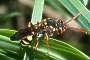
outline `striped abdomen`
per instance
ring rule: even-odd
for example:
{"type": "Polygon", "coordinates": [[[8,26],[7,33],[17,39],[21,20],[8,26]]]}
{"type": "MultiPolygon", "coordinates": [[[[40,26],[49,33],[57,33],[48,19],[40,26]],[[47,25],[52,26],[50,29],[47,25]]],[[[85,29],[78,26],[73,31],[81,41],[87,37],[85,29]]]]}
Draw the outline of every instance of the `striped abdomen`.
{"type": "Polygon", "coordinates": [[[32,35],[29,35],[27,36],[23,38],[22,38],[20,42],[22,47],[28,46],[31,42],[32,40],[32,35]]]}

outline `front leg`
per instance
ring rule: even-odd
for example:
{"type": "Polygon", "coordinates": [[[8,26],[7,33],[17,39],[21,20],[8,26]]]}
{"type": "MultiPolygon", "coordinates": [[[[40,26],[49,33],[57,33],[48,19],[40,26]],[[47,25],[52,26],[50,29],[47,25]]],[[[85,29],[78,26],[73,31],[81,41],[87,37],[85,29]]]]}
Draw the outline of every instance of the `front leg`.
{"type": "Polygon", "coordinates": [[[37,50],[39,44],[38,37],[38,33],[36,33],[36,46],[35,46],[37,50]]]}

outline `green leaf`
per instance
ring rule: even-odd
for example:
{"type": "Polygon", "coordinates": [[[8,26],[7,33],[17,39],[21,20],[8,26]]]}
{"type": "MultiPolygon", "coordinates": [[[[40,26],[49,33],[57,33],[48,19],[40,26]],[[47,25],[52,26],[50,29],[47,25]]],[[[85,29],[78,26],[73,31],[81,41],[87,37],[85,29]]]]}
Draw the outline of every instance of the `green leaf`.
{"type": "Polygon", "coordinates": [[[0,35],[3,35],[9,37],[16,33],[16,31],[15,30],[5,29],[0,29],[0,35]]]}
{"type": "MultiPolygon", "coordinates": [[[[49,6],[53,8],[53,10],[54,10],[60,14],[60,17],[58,18],[62,18],[62,17],[66,19],[68,19],[65,17],[69,17],[69,19],[71,15],[69,14],[68,13],[61,3],[58,2],[58,0],[46,0],[46,4],[47,2],[49,6]]],[[[55,16],[54,18],[56,18],[55,16]]]]}
{"type": "Polygon", "coordinates": [[[0,54],[0,59],[3,60],[16,60],[16,59],[9,57],[1,53],[0,54]]]}
{"type": "MultiPolygon", "coordinates": [[[[43,60],[41,59],[47,60],[51,60],[49,59],[54,60],[90,60],[90,58],[82,52],[68,44],[59,40],[54,39],[50,38],[49,39],[49,46],[47,50],[46,46],[45,39],[39,38],[39,48],[38,49],[33,51],[34,53],[35,58],[34,56],[34,58],[38,60],[43,60]]],[[[12,41],[7,37],[0,35],[0,49],[5,50],[7,53],[8,50],[11,51],[12,55],[13,53],[14,51],[15,53],[14,54],[16,54],[16,56],[19,52],[20,48],[18,42],[14,42],[12,41]]],[[[10,30],[12,33],[16,31],[14,31],[10,30]]],[[[10,57],[10,55],[7,55],[6,53],[6,55],[10,57]]],[[[13,58],[15,58],[14,56],[13,58]]],[[[29,51],[28,52],[29,54],[29,51]]]]}
{"type": "Polygon", "coordinates": [[[79,0],[86,6],[87,5],[89,1],[87,0],[79,0]]]}
{"type": "Polygon", "coordinates": [[[15,51],[19,51],[17,49],[19,48],[18,43],[19,42],[12,42],[8,37],[0,35],[0,48],[3,49],[15,52],[15,51]]]}
{"type": "Polygon", "coordinates": [[[32,24],[36,24],[36,23],[41,21],[42,19],[43,10],[44,4],[44,0],[35,0],[33,11],[32,15],[32,19],[31,20],[32,24]]]}
{"type": "MultiPolygon", "coordinates": [[[[0,52],[1,54],[0,54],[0,58],[1,58],[1,56],[6,55],[3,58],[7,58],[7,59],[4,60],[9,60],[8,58],[10,57],[10,58],[12,58],[12,60],[14,59],[14,60],[16,60],[16,58],[18,57],[18,54],[19,54],[19,49],[20,49],[18,42],[11,42],[11,40],[9,38],[1,35],[0,35],[0,52]]],[[[11,60],[11,59],[10,59],[11,60]]]]}

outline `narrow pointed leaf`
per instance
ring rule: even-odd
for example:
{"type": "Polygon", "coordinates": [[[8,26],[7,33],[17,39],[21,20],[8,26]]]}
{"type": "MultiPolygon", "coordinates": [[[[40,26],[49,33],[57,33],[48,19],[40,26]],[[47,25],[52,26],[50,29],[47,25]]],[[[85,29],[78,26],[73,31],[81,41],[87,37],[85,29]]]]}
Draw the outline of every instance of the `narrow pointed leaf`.
{"type": "Polygon", "coordinates": [[[31,20],[32,24],[36,24],[36,23],[41,21],[42,19],[43,10],[44,4],[44,0],[35,0],[33,11],[32,15],[32,19],[31,20]]]}
{"type": "MultiPolygon", "coordinates": [[[[58,60],[74,60],[72,59],[79,60],[90,60],[90,58],[82,52],[68,44],[59,40],[54,39],[50,38],[49,39],[49,49],[46,48],[45,40],[41,38],[39,40],[39,48],[38,49],[34,51],[35,55],[34,53],[35,59],[39,60],[43,60],[39,58],[42,58],[46,60],[46,59],[49,60],[47,59],[58,60]]],[[[18,46],[16,42],[14,42],[10,41],[8,37],[2,36],[0,34],[0,49],[3,49],[4,47],[4,50],[10,50],[14,52],[18,53],[19,49],[19,43],[18,46]],[[6,46],[1,45],[3,44],[6,46]]],[[[11,29],[10,31],[12,32],[11,29]]]]}

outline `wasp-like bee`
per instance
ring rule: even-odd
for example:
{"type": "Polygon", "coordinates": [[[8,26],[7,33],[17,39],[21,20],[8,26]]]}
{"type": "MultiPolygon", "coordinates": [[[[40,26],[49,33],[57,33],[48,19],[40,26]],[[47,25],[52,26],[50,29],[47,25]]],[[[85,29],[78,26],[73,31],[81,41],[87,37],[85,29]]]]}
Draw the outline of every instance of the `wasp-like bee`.
{"type": "Polygon", "coordinates": [[[30,21],[27,28],[24,29],[22,29],[17,32],[13,36],[11,36],[11,38],[10,38],[11,40],[20,40],[21,46],[25,47],[24,46],[28,46],[35,36],[36,37],[36,41],[37,43],[36,43],[36,47],[38,47],[38,43],[39,43],[38,40],[39,37],[43,37],[45,35],[46,36],[46,47],[48,47],[48,36],[53,36],[54,33],[55,32],[59,33],[59,30],[61,30],[62,31],[64,29],[63,21],[60,20],[60,21],[54,18],[43,19],[41,22],[39,22],[36,24],[35,25],[32,25],[32,23],[30,21]],[[61,22],[60,22],[61,21],[61,22]]]}
{"type": "MultiPolygon", "coordinates": [[[[30,21],[27,28],[19,30],[19,31],[12,36],[11,35],[11,40],[20,40],[21,46],[24,46],[22,47],[27,46],[32,42],[33,38],[37,37],[36,38],[36,48],[37,48],[39,43],[38,38],[41,37],[45,36],[46,38],[46,46],[48,49],[48,36],[54,37],[52,36],[58,35],[58,36],[62,35],[62,33],[66,31],[68,27],[65,25],[71,21],[76,19],[80,14],[78,14],[78,15],[74,17],[70,20],[66,22],[65,23],[62,19],[50,18],[44,19],[40,22],[37,22],[37,24],[33,25],[30,21]]],[[[81,30],[81,32],[82,32],[82,31],[81,30]]]]}

